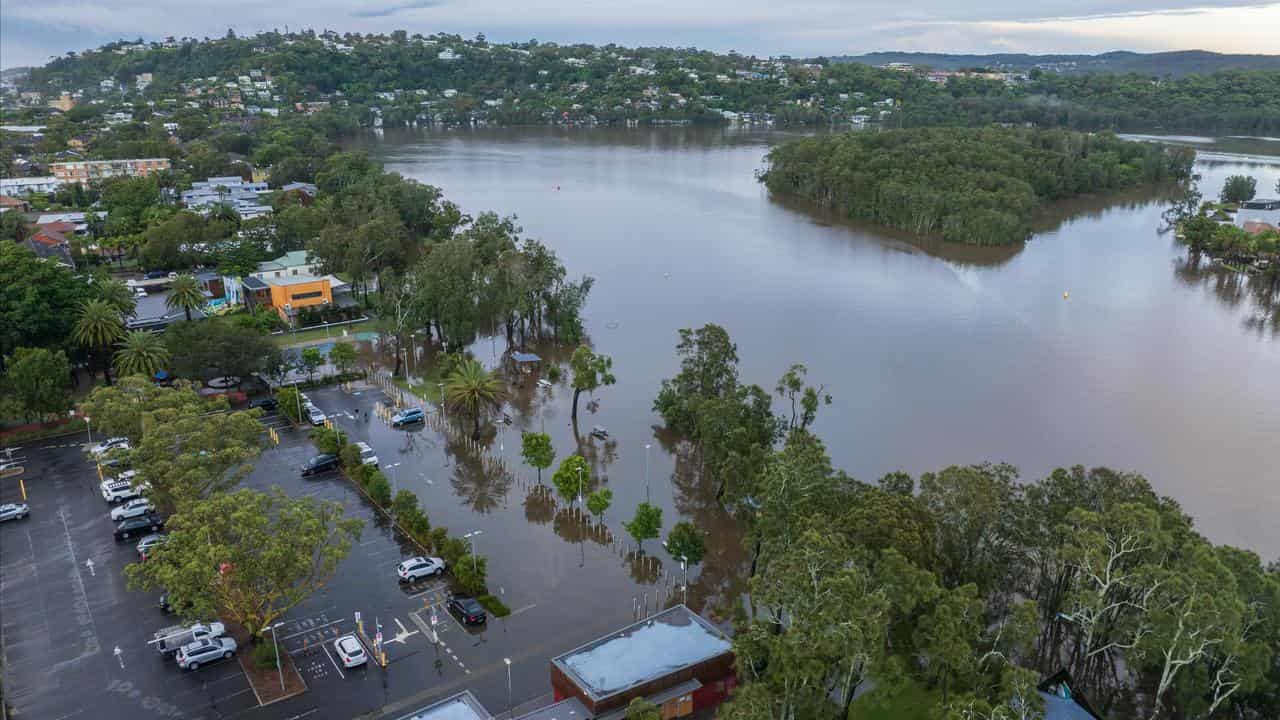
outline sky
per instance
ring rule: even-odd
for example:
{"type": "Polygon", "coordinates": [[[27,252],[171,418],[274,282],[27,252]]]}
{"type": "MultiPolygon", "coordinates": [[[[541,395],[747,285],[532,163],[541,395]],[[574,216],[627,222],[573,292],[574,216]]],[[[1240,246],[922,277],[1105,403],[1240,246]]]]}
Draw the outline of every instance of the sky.
{"type": "Polygon", "coordinates": [[[880,50],[955,52],[1097,53],[1112,50],[1152,51],[1190,49],[1246,53],[1280,53],[1280,4],[1229,0],[1208,5],[1202,0],[916,0],[907,4],[897,0],[511,0],[129,0],[4,0],[0,5],[0,67],[39,64],[67,51],[88,49],[116,39],[223,36],[229,27],[242,35],[269,29],[330,29],[342,32],[450,32],[470,37],[482,31],[490,41],[543,41],[685,46],[762,55],[787,54],[798,56],[857,54],[880,50]]]}

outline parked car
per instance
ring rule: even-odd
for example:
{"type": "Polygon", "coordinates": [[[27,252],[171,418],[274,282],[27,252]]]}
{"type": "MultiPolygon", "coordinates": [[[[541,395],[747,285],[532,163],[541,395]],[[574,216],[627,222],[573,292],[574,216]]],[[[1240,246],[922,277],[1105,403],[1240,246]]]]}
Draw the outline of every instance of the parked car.
{"type": "Polygon", "coordinates": [[[237,649],[236,641],[230,637],[213,638],[191,643],[179,649],[175,657],[177,663],[180,668],[195,671],[202,665],[206,665],[221,659],[229,659],[234,655],[237,649]]]}
{"type": "Polygon", "coordinates": [[[545,379],[539,379],[536,383],[538,387],[546,389],[552,388],[553,384],[549,380],[545,379]]]}
{"type": "Polygon", "coordinates": [[[124,502],[122,501],[135,499],[140,497],[140,492],[128,480],[112,479],[108,479],[103,481],[100,485],[101,492],[104,500],[109,503],[124,502]]]}
{"type": "Polygon", "coordinates": [[[445,571],[445,563],[441,558],[416,556],[407,559],[398,564],[396,568],[400,582],[413,582],[429,576],[439,576],[445,571]]]}
{"type": "Polygon", "coordinates": [[[379,466],[379,459],[370,445],[362,441],[354,443],[360,454],[360,461],[362,465],[371,465],[375,467],[379,466]]]}
{"type": "Polygon", "coordinates": [[[314,406],[309,406],[304,408],[307,420],[314,426],[318,426],[323,425],[326,419],[326,414],[314,406]]]}
{"type": "Polygon", "coordinates": [[[363,665],[367,662],[367,655],[363,647],[354,634],[349,634],[334,640],[334,649],[344,668],[351,668],[363,665]]]}
{"type": "Polygon", "coordinates": [[[482,624],[487,621],[487,613],[475,598],[455,596],[449,600],[447,606],[450,611],[457,615],[464,624],[482,624]]]}
{"type": "Polygon", "coordinates": [[[154,549],[168,541],[168,535],[156,533],[145,536],[137,543],[136,548],[142,560],[147,560],[154,549]]]}
{"type": "Polygon", "coordinates": [[[327,454],[322,454],[311,458],[301,469],[301,475],[305,477],[329,471],[337,468],[339,460],[336,456],[327,454]]]}
{"type": "Polygon", "coordinates": [[[391,421],[391,425],[396,428],[417,423],[425,422],[425,415],[422,409],[418,408],[408,408],[394,415],[391,421]]]}
{"type": "Polygon", "coordinates": [[[145,515],[129,518],[117,523],[114,535],[116,540],[120,541],[149,530],[152,534],[157,532],[164,526],[165,520],[152,512],[145,515]]]}
{"type": "Polygon", "coordinates": [[[265,411],[270,411],[276,409],[278,405],[277,399],[273,396],[262,397],[256,398],[249,402],[249,409],[259,408],[265,411]]]}
{"type": "Polygon", "coordinates": [[[112,450],[118,449],[127,450],[131,448],[127,438],[121,437],[113,437],[105,440],[91,448],[90,452],[93,457],[98,458],[112,450]]]}
{"type": "Polygon", "coordinates": [[[140,497],[129,501],[111,510],[110,515],[111,520],[117,522],[126,519],[143,515],[154,512],[155,506],[149,500],[140,497]]]}
{"type": "Polygon", "coordinates": [[[590,430],[590,435],[596,438],[604,440],[609,438],[609,433],[604,427],[596,425],[590,430]]]}
{"type": "Polygon", "coordinates": [[[161,279],[165,278],[167,274],[165,271],[157,270],[149,271],[144,275],[144,278],[149,280],[154,279],[161,279]]]}
{"type": "Polygon", "coordinates": [[[179,650],[193,643],[220,638],[225,635],[225,625],[219,621],[208,623],[197,623],[189,625],[177,625],[163,628],[155,632],[153,643],[159,653],[168,654],[179,650]]]}
{"type": "Polygon", "coordinates": [[[24,503],[9,503],[0,505],[0,521],[4,521],[24,519],[29,516],[29,506],[24,503]]]}

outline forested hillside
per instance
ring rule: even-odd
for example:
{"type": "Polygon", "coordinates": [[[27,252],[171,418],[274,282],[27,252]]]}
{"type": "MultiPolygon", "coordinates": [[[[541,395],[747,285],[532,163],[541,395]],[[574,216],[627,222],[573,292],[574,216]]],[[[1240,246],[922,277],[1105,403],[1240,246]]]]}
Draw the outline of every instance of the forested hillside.
{"type": "MultiPolygon", "coordinates": [[[[1160,128],[1246,134],[1280,134],[1280,71],[1235,70],[1158,80],[1151,74],[1024,72],[930,76],[925,65],[903,72],[856,63],[721,54],[689,48],[635,48],[530,42],[502,44],[444,34],[425,36],[400,31],[387,35],[292,33],[153,43],[117,43],[92,51],[71,53],[33,71],[21,87],[54,97],[64,91],[108,103],[169,102],[181,97],[187,106],[237,107],[227,96],[239,77],[271,81],[271,92],[243,104],[290,111],[295,103],[321,100],[351,107],[366,125],[459,124],[590,124],[683,122],[847,125],[853,118],[890,127],[1008,123],[1081,129],[1144,130],[1160,128]],[[149,73],[147,86],[134,89],[135,79],[149,73]]],[[[37,110],[13,114],[16,121],[39,121],[37,110]]]]}
{"type": "Polygon", "coordinates": [[[991,128],[980,129],[932,128],[856,133],[796,139],[775,147],[768,155],[768,169],[761,177],[771,192],[799,196],[826,207],[836,208],[853,218],[969,244],[992,245],[1023,241],[1030,235],[1033,210],[1047,202],[1087,193],[1111,191],[1144,183],[1188,177],[1194,155],[1190,150],[1124,141],[1110,135],[1093,135],[1070,132],[991,128]]]}
{"type": "Polygon", "coordinates": [[[1020,53],[964,54],[907,52],[876,52],[860,55],[831,58],[836,61],[870,64],[907,63],[943,70],[957,70],[971,68],[996,68],[1028,71],[1036,67],[1047,68],[1066,73],[1138,73],[1156,77],[1177,77],[1193,74],[1206,74],[1226,70],[1257,70],[1280,71],[1280,55],[1228,54],[1197,50],[1148,53],[1116,51],[1094,55],[1076,54],[1028,54],[1020,53]]]}

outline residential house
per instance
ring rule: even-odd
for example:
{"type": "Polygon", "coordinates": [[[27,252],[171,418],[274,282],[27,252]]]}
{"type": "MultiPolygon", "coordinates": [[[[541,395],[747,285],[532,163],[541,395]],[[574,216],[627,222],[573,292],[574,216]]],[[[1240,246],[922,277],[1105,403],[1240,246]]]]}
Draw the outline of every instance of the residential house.
{"type": "Polygon", "coordinates": [[[171,164],[169,158],[149,158],[141,159],[101,160],[51,163],[50,170],[54,177],[63,182],[72,183],[89,182],[105,178],[122,176],[133,177],[145,177],[153,173],[170,170],[171,164]]]}
{"type": "Polygon", "coordinates": [[[267,182],[246,182],[238,176],[210,177],[205,181],[195,182],[191,189],[182,193],[182,201],[189,209],[202,211],[206,214],[219,205],[228,205],[244,219],[266,215],[272,212],[271,207],[260,202],[260,195],[269,192],[267,182]]]}
{"type": "Polygon", "coordinates": [[[26,212],[30,210],[30,204],[25,200],[4,195],[0,195],[0,213],[11,211],[20,212],[26,212]]]}
{"type": "Polygon", "coordinates": [[[1236,226],[1247,230],[1249,224],[1263,224],[1273,226],[1280,226],[1280,199],[1254,199],[1240,204],[1233,221],[1236,226]]]}
{"type": "Polygon", "coordinates": [[[437,59],[442,61],[449,62],[457,60],[460,56],[451,49],[447,48],[438,53],[437,59]]]}
{"type": "Polygon", "coordinates": [[[47,104],[50,108],[66,112],[70,110],[75,106],[76,102],[71,93],[63,91],[57,99],[50,99],[47,104]]]}
{"type": "Polygon", "coordinates": [[[23,241],[23,245],[30,249],[39,257],[71,269],[76,268],[71,253],[68,224],[53,223],[45,226],[37,226],[35,232],[23,241]]]}
{"type": "MultiPolygon", "coordinates": [[[[152,291],[145,295],[135,296],[135,308],[133,313],[126,321],[126,326],[129,331],[140,330],[158,332],[162,331],[174,322],[185,320],[186,314],[184,310],[169,307],[167,301],[169,290],[152,291]]],[[[192,321],[201,320],[207,317],[203,307],[191,310],[192,321]]],[[[210,293],[205,289],[204,296],[209,299],[210,293]]]]}
{"type": "Polygon", "coordinates": [[[45,194],[54,192],[64,184],[64,180],[51,176],[44,176],[40,177],[20,177],[0,178],[0,194],[12,197],[18,197],[33,193],[45,194]]]}

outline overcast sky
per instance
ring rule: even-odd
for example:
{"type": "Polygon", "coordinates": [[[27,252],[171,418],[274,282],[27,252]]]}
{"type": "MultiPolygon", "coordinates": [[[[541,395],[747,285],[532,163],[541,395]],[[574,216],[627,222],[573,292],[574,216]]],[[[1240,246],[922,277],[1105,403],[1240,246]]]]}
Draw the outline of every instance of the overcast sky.
{"type": "Polygon", "coordinates": [[[1280,53],[1280,3],[1264,4],[1224,0],[1207,7],[1205,0],[919,0],[907,3],[894,0],[338,0],[3,0],[0,4],[0,67],[45,63],[51,55],[90,48],[115,39],[221,36],[230,27],[243,34],[265,29],[307,28],[380,33],[401,28],[413,32],[485,33],[491,41],[527,40],[684,46],[767,55],[857,54],[878,50],[961,52],[1092,53],[1118,49],[1144,51],[1191,49],[1259,53],[1280,53]]]}

